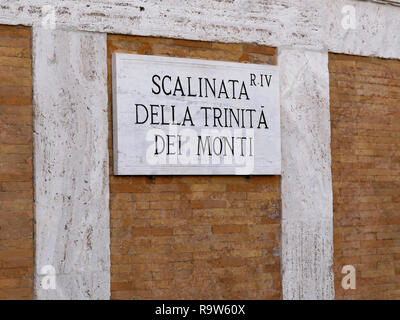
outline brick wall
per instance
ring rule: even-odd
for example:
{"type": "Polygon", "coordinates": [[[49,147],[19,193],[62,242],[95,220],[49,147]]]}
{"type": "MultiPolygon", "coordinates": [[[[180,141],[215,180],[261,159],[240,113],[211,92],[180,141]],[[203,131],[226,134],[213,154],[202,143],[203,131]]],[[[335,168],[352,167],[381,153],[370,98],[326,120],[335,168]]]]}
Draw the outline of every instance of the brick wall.
{"type": "Polygon", "coordinates": [[[342,55],[329,54],[332,140],[332,160],[334,207],[334,254],[336,299],[365,299],[400,298],[400,61],[342,55]],[[356,290],[342,290],[341,285],[341,267],[347,264],[354,265],[357,271],[356,290]]]}
{"type": "MultiPolygon", "coordinates": [[[[281,295],[280,264],[280,176],[253,177],[249,179],[237,176],[181,176],[169,177],[161,176],[151,179],[144,177],[118,177],[113,175],[110,167],[111,247],[111,299],[279,299],[281,295]]],[[[251,45],[212,43],[157,38],[110,35],[108,39],[109,95],[111,102],[111,71],[110,60],[112,52],[121,52],[269,64],[276,64],[276,53],[274,48],[251,45]]],[[[112,164],[112,129],[110,120],[110,164],[112,164]]],[[[109,115],[111,121],[111,104],[109,115]]]]}
{"type": "Polygon", "coordinates": [[[30,299],[33,295],[32,283],[33,271],[33,196],[32,173],[32,86],[31,63],[31,32],[29,28],[14,26],[0,26],[0,299],[30,299]]]}

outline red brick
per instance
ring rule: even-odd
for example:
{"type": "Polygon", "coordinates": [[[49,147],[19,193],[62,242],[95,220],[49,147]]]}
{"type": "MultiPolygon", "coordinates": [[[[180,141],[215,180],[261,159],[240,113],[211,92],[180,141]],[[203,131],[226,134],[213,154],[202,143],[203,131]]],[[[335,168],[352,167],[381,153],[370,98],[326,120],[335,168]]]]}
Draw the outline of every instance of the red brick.
{"type": "Polygon", "coordinates": [[[329,54],[329,60],[331,101],[332,163],[334,222],[334,262],[336,299],[400,299],[399,291],[393,283],[400,283],[400,276],[394,264],[400,251],[400,240],[398,233],[400,226],[396,197],[399,193],[400,174],[395,151],[398,147],[398,138],[397,134],[400,130],[400,122],[393,115],[400,113],[400,84],[399,79],[400,61],[333,54],[329,54]],[[357,271],[357,290],[342,290],[341,285],[341,267],[347,264],[354,265],[357,271]],[[390,285],[380,285],[386,282],[390,285]]]}
{"type": "MultiPolygon", "coordinates": [[[[146,177],[112,176],[112,165],[110,169],[111,237],[111,299],[279,299],[281,295],[280,262],[278,257],[272,255],[273,250],[279,250],[280,206],[280,176],[253,177],[249,179],[237,176],[161,176],[151,179],[146,177]],[[248,232],[249,228],[255,233],[248,232]]],[[[108,35],[109,94],[111,95],[111,67],[110,60],[112,52],[122,52],[200,58],[228,61],[243,61],[255,63],[276,63],[276,49],[254,45],[230,44],[132,36],[108,35]]],[[[110,134],[109,144],[110,160],[112,164],[112,143],[110,134]]],[[[109,123],[111,133],[111,100],[110,96],[109,123]]]]}

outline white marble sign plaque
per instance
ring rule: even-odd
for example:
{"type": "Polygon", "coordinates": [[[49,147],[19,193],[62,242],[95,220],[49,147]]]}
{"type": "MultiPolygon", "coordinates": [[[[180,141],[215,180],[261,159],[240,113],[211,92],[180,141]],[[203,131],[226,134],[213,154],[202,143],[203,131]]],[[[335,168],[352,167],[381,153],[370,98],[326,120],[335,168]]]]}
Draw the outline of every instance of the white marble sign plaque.
{"type": "Polygon", "coordinates": [[[113,57],[113,122],[114,174],[119,175],[276,175],[281,173],[280,118],[279,83],[279,74],[277,66],[165,57],[115,53],[113,57]]]}

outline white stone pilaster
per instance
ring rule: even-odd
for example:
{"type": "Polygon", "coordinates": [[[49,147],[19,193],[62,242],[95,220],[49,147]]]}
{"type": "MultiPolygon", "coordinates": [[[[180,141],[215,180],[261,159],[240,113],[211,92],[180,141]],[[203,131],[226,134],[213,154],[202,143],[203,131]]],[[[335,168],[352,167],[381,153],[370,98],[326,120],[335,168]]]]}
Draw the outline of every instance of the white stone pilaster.
{"type": "Polygon", "coordinates": [[[332,267],[333,259],[333,221],[330,132],[329,85],[328,52],[297,48],[279,48],[278,57],[278,64],[280,68],[282,168],[282,237],[281,241],[282,251],[281,261],[282,271],[282,289],[283,299],[334,299],[334,288],[332,267]]]}
{"type": "Polygon", "coordinates": [[[107,143],[108,137],[107,108],[107,55],[106,34],[43,29],[36,26],[33,31],[34,147],[35,221],[35,295],[37,299],[108,299],[110,295],[110,248],[108,171],[109,163],[107,143]],[[56,273],[56,289],[45,290],[42,285],[44,277],[43,270],[44,266],[54,266],[56,273]]]}

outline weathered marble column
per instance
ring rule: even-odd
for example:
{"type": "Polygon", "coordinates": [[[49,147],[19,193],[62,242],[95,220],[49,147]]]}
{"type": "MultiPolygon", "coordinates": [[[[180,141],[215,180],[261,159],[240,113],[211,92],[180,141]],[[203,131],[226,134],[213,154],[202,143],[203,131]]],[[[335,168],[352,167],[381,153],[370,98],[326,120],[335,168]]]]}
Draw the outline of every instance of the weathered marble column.
{"type": "Polygon", "coordinates": [[[34,129],[35,229],[36,252],[35,283],[35,295],[37,299],[108,299],[110,295],[110,247],[108,165],[107,83],[106,34],[53,30],[35,27],[33,31],[33,43],[34,129]],[[48,279],[53,267],[55,271],[55,290],[48,279]]]}
{"type": "Polygon", "coordinates": [[[283,299],[334,299],[334,288],[332,267],[333,259],[333,218],[330,139],[329,81],[328,60],[328,53],[299,48],[279,48],[278,63],[280,68],[282,159],[282,254],[281,260],[282,272],[283,299]]]}

